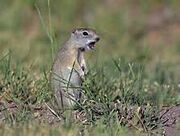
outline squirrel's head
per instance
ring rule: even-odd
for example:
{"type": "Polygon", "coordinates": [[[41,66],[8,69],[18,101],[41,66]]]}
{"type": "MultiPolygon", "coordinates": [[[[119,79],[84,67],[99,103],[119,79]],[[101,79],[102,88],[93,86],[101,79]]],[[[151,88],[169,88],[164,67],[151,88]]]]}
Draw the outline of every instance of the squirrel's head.
{"type": "Polygon", "coordinates": [[[99,41],[100,39],[98,35],[96,34],[95,30],[88,28],[79,28],[74,30],[73,30],[71,34],[71,39],[75,45],[78,47],[76,48],[81,48],[85,50],[88,49],[93,49],[95,47],[95,43],[99,41]]]}

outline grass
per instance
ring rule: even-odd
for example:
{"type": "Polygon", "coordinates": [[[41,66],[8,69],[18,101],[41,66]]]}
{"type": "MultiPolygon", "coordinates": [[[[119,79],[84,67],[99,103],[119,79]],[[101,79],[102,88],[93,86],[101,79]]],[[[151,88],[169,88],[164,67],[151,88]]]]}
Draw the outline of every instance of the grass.
{"type": "MultiPolygon", "coordinates": [[[[87,98],[81,103],[80,107],[77,107],[81,112],[85,117],[85,124],[83,115],[82,121],[79,122],[80,126],[78,126],[76,131],[86,131],[86,126],[91,127],[87,129],[93,129],[91,132],[97,134],[103,132],[107,128],[111,130],[106,135],[114,135],[123,133],[125,134],[126,127],[130,126],[135,129],[137,134],[143,131],[151,133],[151,129],[159,126],[158,117],[156,117],[162,106],[171,106],[179,103],[179,99],[178,84],[171,78],[170,73],[162,74],[164,71],[162,66],[158,65],[154,72],[153,79],[146,73],[143,66],[134,62],[127,62],[123,59],[119,59],[111,62],[115,69],[113,73],[119,76],[108,76],[106,69],[110,70],[106,67],[98,68],[92,68],[88,74],[82,87],[87,98]],[[138,122],[142,120],[142,124],[138,122]]],[[[34,78],[28,74],[28,70],[23,70],[19,67],[16,67],[13,71],[10,60],[10,54],[1,59],[1,70],[3,70],[4,76],[1,85],[1,99],[8,101],[12,101],[17,104],[19,108],[16,112],[11,111],[7,113],[8,105],[5,104],[3,111],[5,118],[3,128],[8,124],[19,124],[22,128],[21,123],[30,124],[30,131],[34,129],[35,125],[31,126],[35,117],[35,113],[32,105],[36,105],[43,104],[43,102],[48,102],[53,99],[52,95],[49,89],[48,80],[46,73],[39,79],[34,78]]],[[[68,127],[71,130],[74,126],[73,120],[67,121],[63,124],[61,129],[68,127]]],[[[49,129],[46,134],[56,130],[49,129]]],[[[37,132],[41,130],[38,126],[37,132]]],[[[59,134],[59,132],[54,132],[55,134],[59,134]]]]}
{"type": "Polygon", "coordinates": [[[148,5],[142,1],[138,1],[138,4],[131,1],[120,3],[93,1],[87,3],[80,0],[77,3],[69,0],[53,1],[48,0],[44,2],[40,1],[31,1],[15,0],[10,8],[8,2],[1,1],[0,8],[3,11],[0,20],[0,26],[1,30],[0,35],[0,92],[1,107],[0,117],[2,117],[0,124],[0,135],[7,135],[88,135],[151,135],[155,133],[154,128],[157,128],[158,134],[162,133],[161,124],[157,116],[163,106],[172,106],[180,103],[180,84],[179,82],[180,76],[178,71],[179,67],[179,44],[178,33],[179,26],[174,18],[177,14],[179,1],[174,0],[168,3],[161,1],[149,1],[148,5]],[[61,116],[54,103],[54,98],[49,86],[49,76],[50,70],[54,56],[60,44],[68,38],[68,34],[72,27],[85,26],[96,28],[101,37],[101,41],[95,51],[87,53],[89,71],[82,86],[86,97],[76,108],[81,111],[81,119],[75,122],[71,117],[59,123],[49,124],[46,118],[40,118],[46,116],[47,109],[43,109],[47,103],[57,114],[57,116],[61,116]],[[161,8],[161,7],[168,8],[174,15],[171,20],[175,21],[171,24],[165,24],[166,32],[163,26],[155,31],[148,29],[148,19],[154,7],[161,8]],[[163,33],[172,33],[169,37],[163,33]],[[108,7],[112,11],[107,11],[108,7]]]}

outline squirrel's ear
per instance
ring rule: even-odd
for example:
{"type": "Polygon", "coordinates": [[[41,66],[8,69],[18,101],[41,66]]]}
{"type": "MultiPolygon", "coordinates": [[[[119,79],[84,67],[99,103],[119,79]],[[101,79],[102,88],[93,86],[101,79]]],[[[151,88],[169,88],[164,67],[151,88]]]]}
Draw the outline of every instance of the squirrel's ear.
{"type": "Polygon", "coordinates": [[[73,35],[76,31],[76,29],[73,29],[72,32],[73,35]]]}

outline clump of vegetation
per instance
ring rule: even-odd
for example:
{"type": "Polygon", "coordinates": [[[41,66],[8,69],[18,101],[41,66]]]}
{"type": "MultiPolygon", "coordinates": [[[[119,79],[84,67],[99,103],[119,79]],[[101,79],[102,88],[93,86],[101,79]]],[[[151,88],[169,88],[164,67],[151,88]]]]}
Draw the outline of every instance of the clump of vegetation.
{"type": "MultiPolygon", "coordinates": [[[[82,128],[79,132],[85,133],[86,126],[90,126],[96,127],[99,123],[103,126],[110,128],[115,127],[117,133],[121,133],[122,127],[132,128],[139,132],[153,133],[154,129],[160,128],[161,125],[159,113],[163,105],[175,105],[179,103],[178,94],[176,90],[179,86],[169,77],[160,77],[156,70],[154,72],[156,78],[152,79],[149,76],[145,71],[145,66],[134,62],[129,62],[123,59],[119,59],[108,62],[115,66],[111,74],[117,76],[109,76],[109,69],[105,67],[99,68],[93,67],[87,75],[82,87],[83,92],[86,96],[84,100],[76,106],[76,110],[78,110],[78,121],[82,128]],[[168,84],[170,80],[172,84],[168,84]],[[115,122],[117,126],[114,126],[115,122]]],[[[51,122],[51,124],[56,124],[59,119],[63,122],[63,115],[56,109],[51,107],[45,108],[43,106],[45,102],[48,106],[54,99],[48,83],[48,76],[45,74],[40,80],[28,74],[28,70],[24,70],[19,67],[12,68],[10,60],[10,55],[6,55],[1,61],[1,71],[3,73],[1,84],[1,100],[3,100],[1,104],[1,110],[3,117],[0,119],[4,122],[14,123],[21,122],[31,122],[30,120],[38,121],[42,118],[47,122],[51,122]],[[52,116],[57,119],[51,120],[48,114],[42,114],[42,112],[50,112],[52,116]],[[37,110],[39,105],[39,110],[37,110]]],[[[65,121],[64,127],[68,126],[71,128],[76,121],[74,122],[72,117],[70,122],[65,121]]],[[[163,69],[158,64],[158,72],[163,73],[163,69]]],[[[113,134],[113,130],[107,134],[113,134]]]]}

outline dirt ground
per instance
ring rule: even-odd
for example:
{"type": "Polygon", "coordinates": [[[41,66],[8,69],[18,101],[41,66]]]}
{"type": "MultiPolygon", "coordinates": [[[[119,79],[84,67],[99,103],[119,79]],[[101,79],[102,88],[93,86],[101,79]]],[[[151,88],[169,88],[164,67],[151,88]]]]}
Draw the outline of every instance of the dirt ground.
{"type": "MultiPolygon", "coordinates": [[[[57,125],[61,122],[62,118],[60,117],[46,104],[40,106],[26,105],[18,105],[13,102],[0,102],[0,123],[4,123],[7,119],[8,117],[13,118],[15,119],[18,114],[18,112],[21,112],[22,108],[24,108],[26,107],[30,112],[32,116],[33,120],[37,121],[40,123],[41,123],[45,122],[50,124],[51,125],[57,125]]],[[[159,116],[158,118],[160,119],[161,129],[163,130],[163,134],[166,136],[177,136],[180,131],[180,125],[179,127],[180,121],[180,105],[176,105],[176,106],[169,107],[165,107],[160,111],[159,116]]],[[[156,128],[155,130],[152,131],[156,131],[156,128]]]]}

